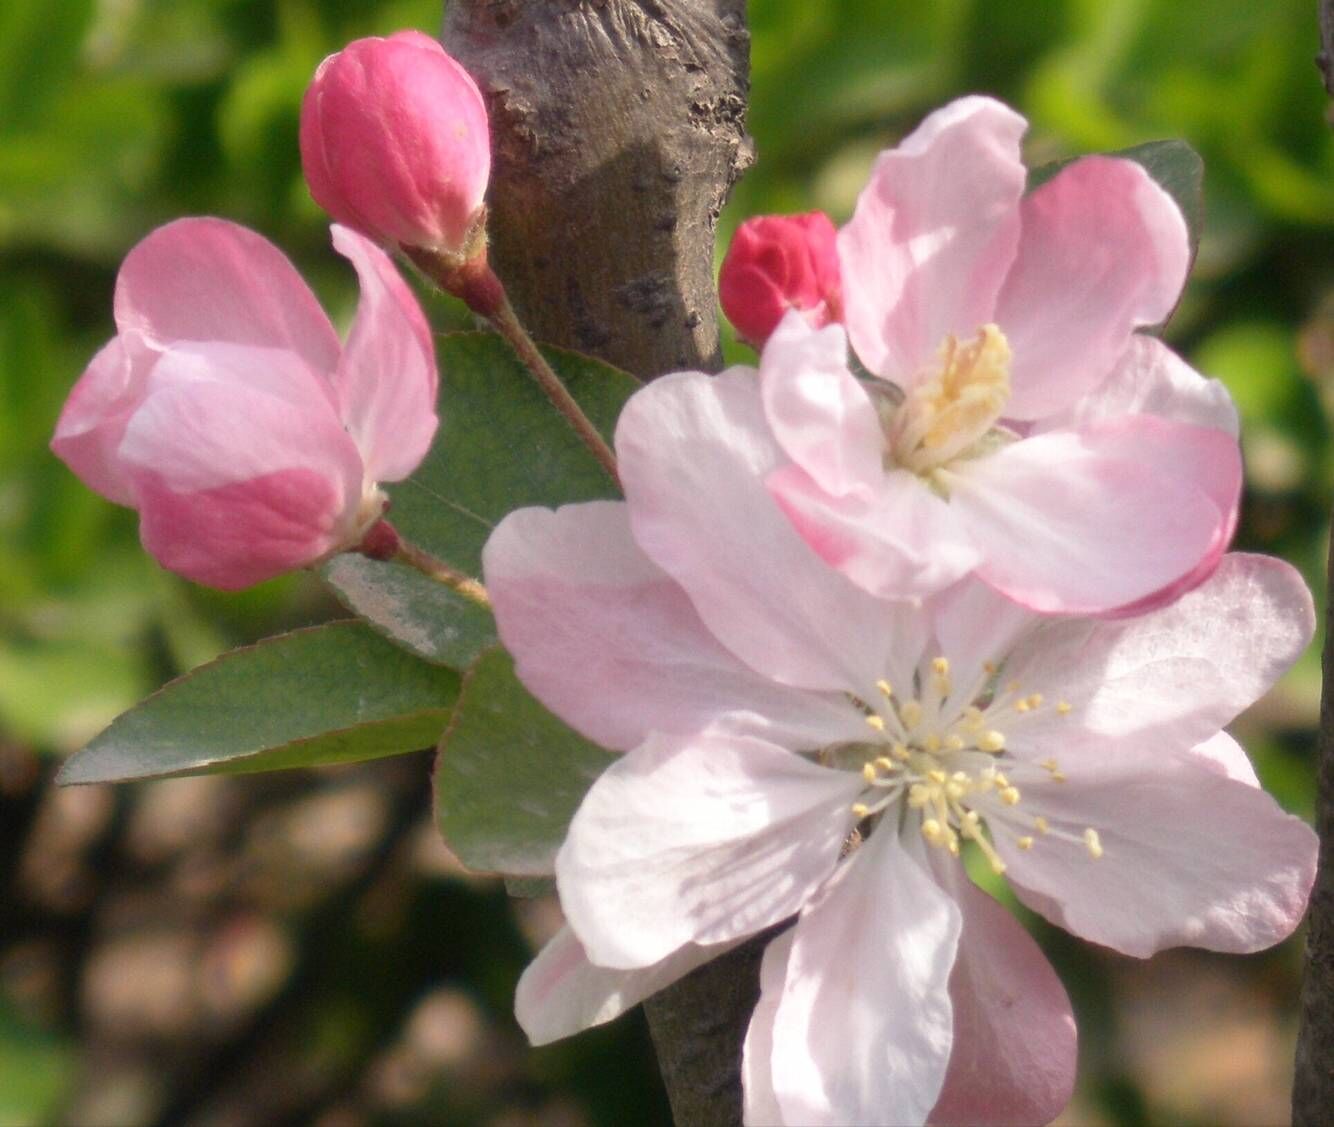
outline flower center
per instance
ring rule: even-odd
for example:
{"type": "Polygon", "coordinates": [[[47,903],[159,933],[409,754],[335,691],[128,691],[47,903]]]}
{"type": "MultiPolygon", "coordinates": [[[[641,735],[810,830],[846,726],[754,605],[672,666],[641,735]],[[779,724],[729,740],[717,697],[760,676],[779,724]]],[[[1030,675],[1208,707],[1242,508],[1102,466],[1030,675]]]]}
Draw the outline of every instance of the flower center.
{"type": "Polygon", "coordinates": [[[1007,835],[1021,851],[1031,849],[1040,836],[1080,843],[1094,859],[1103,854],[1098,832],[1090,827],[1078,836],[1050,825],[1046,818],[1023,809],[1022,783],[1040,778],[1063,783],[1066,778],[1054,758],[1036,764],[1016,757],[1008,751],[1004,726],[1047,707],[1064,716],[1072,710],[1067,702],[1046,703],[1041,693],[1024,693],[1014,681],[1002,688],[995,686],[995,668],[986,666],[983,681],[956,698],[948,660],[938,656],[918,678],[918,695],[901,697],[886,680],[877,683],[878,697],[873,703],[853,698],[875,736],[866,743],[836,750],[835,759],[846,768],[860,770],[866,785],[851,811],[862,821],[897,806],[907,818],[918,816],[920,833],[928,844],[958,856],[963,840],[973,841],[998,875],[1007,869],[992,840],[997,833],[1007,835]]]}
{"type": "Polygon", "coordinates": [[[969,450],[993,428],[1010,396],[1010,345],[997,325],[986,324],[978,332],[975,338],[962,344],[951,334],[942,343],[935,373],[912,389],[895,411],[889,425],[889,460],[923,477],[969,450]]]}

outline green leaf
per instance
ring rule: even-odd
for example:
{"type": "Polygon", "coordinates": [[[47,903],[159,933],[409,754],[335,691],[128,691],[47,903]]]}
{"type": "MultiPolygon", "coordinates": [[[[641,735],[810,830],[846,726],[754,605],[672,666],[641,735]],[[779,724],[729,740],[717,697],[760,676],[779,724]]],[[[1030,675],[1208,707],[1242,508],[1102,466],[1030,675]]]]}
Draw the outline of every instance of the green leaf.
{"type": "Polygon", "coordinates": [[[64,784],[121,781],[188,774],[237,773],[358,761],[429,747],[440,735],[458,694],[458,678],[453,672],[417,660],[358,622],[347,621],[291,632],[230,653],[173,681],[116,720],[62,768],[58,780],[64,784]]]}
{"type": "MultiPolygon", "coordinates": [[[[1158,140],[1111,152],[1105,155],[1129,159],[1140,164],[1173,199],[1181,210],[1187,224],[1192,260],[1197,250],[1203,225],[1203,183],[1204,165],[1201,157],[1189,144],[1180,140],[1158,140]]],[[[1077,157],[1045,164],[1029,171],[1028,190],[1032,191],[1050,179],[1077,157]]]]}
{"type": "Polygon", "coordinates": [[[474,870],[525,876],[549,876],[569,824],[586,791],[616,757],[579,736],[551,714],[528,693],[515,677],[511,657],[498,647],[483,654],[466,674],[453,718],[441,742],[434,781],[436,822],[446,842],[463,863],[474,870]]]}
{"type": "MultiPolygon", "coordinates": [[[[440,426],[430,453],[410,480],[385,487],[392,498],[392,522],[408,540],[469,575],[479,575],[481,549],[494,525],[515,508],[618,497],[614,484],[501,339],[487,333],[457,333],[438,338],[440,426]]],[[[401,565],[349,563],[346,557],[325,566],[324,575],[347,606],[418,656],[463,670],[495,636],[486,612],[401,565]]],[[[544,347],[545,354],[594,423],[610,438],[622,405],[640,384],[625,372],[574,352],[544,347]]]]}
{"type": "Polygon", "coordinates": [[[365,619],[374,628],[422,659],[457,669],[465,669],[483,650],[496,643],[495,622],[489,610],[409,567],[365,558],[354,554],[342,554],[325,564],[322,573],[347,608],[365,619]]]}

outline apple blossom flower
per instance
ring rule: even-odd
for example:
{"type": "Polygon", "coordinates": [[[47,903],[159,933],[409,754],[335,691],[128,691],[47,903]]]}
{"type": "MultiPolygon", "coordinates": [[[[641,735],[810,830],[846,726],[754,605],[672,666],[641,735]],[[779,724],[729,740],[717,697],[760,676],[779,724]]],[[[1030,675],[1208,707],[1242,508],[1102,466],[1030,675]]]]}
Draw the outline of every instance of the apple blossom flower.
{"type": "Polygon", "coordinates": [[[143,547],[165,567],[203,584],[230,590],[245,587],[357,545],[380,517],[387,500],[377,483],[405,479],[425,455],[434,436],[437,375],[430,329],[415,298],[382,250],[350,229],[333,226],[333,246],[353,263],[361,283],[361,302],[345,345],[293,265],[272,243],[243,227],[213,217],[178,220],[155,230],[131,250],[118,273],[115,295],[116,336],[98,352],[69,395],[50,446],[88,486],[114,502],[138,509],[143,547]]]}
{"type": "Polygon", "coordinates": [[[337,220],[384,244],[467,258],[483,246],[482,205],[490,170],[489,130],[485,104],[473,79],[433,38],[414,30],[358,40],[322,61],[304,97],[299,128],[303,168],[313,198],[337,220]]]}
{"type": "Polygon", "coordinates": [[[1027,196],[1019,144],[1026,122],[992,99],[969,96],[934,113],[897,148],[881,154],[852,219],[838,235],[847,336],[857,356],[879,379],[859,381],[848,368],[843,330],[831,326],[812,338],[806,324],[791,315],[769,340],[759,366],[765,412],[785,458],[768,479],[772,494],[819,553],[869,591],[896,599],[929,596],[970,571],[1015,600],[1046,613],[1123,613],[1163,603],[1204,578],[1224,552],[1235,527],[1242,476],[1235,411],[1222,386],[1205,381],[1158,341],[1133,331],[1166,319],[1183,285],[1190,256],[1186,225],[1172,198],[1133,161],[1094,156],[1075,161],[1027,196]]]}
{"type": "Polygon", "coordinates": [[[769,943],[743,1063],[747,1123],[1040,1122],[1054,1117],[1069,1097],[1075,1062],[1075,1027],[1065,992],[1025,930],[965,876],[959,855],[974,849],[1035,912],[1079,935],[1136,957],[1182,943],[1228,952],[1254,951],[1282,939],[1299,923],[1314,872],[1316,837],[1261,790],[1243,752],[1222,729],[1274,682],[1310,640],[1314,618],[1310,597],[1292,567],[1260,556],[1230,555],[1191,593],[1136,618],[1048,618],[1012,602],[973,578],[919,604],[875,598],[823,562],[766,496],[736,480],[766,474],[772,452],[746,372],[728,372],[711,383],[673,375],[636,394],[623,412],[617,444],[629,500],[515,511],[496,528],[483,557],[500,636],[530,692],[584,736],[623,754],[588,790],[554,863],[566,924],[520,981],[515,1010],[537,1044],[608,1019],[732,945],[796,915],[796,926],[769,943]],[[683,434],[695,472],[685,481],[647,474],[645,465],[666,433],[683,434]],[[722,417],[736,426],[727,449],[707,438],[722,417]],[[700,536],[723,513],[737,535],[700,536]],[[709,516],[691,522],[678,490],[709,516]]]}
{"type": "Polygon", "coordinates": [[[754,217],[743,222],[735,232],[719,273],[719,297],[723,310],[743,339],[760,348],[789,310],[799,310],[808,324],[817,328],[843,319],[836,229],[827,215],[819,211],[799,215],[754,217]]]}

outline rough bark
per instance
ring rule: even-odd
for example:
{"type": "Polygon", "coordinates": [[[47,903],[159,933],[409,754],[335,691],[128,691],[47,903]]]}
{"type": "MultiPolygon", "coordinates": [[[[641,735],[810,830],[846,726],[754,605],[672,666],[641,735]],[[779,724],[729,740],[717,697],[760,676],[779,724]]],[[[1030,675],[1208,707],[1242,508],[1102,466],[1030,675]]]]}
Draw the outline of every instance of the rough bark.
{"type": "MultiPolygon", "coordinates": [[[[648,379],[675,369],[714,369],[720,364],[713,265],[716,220],[732,185],[752,160],[745,122],[749,47],[744,0],[451,0],[446,11],[443,42],[479,81],[491,116],[494,165],[489,194],[491,259],[528,329],[540,340],[582,350],[648,379]]],[[[759,947],[752,943],[658,994],[646,1007],[676,1122],[692,1127],[741,1123],[739,1053],[758,990],[759,947]]]]}
{"type": "Polygon", "coordinates": [[[714,223],[732,185],[750,160],[744,125],[749,59],[743,0],[455,0],[447,8],[443,41],[481,84],[491,116],[494,163],[489,202],[492,260],[528,329],[539,339],[596,355],[646,378],[676,369],[715,366],[718,344],[713,267],[714,223]]]}
{"type": "Polygon", "coordinates": [[[1326,616],[1326,637],[1323,658],[1323,685],[1318,753],[1319,758],[1316,827],[1321,842],[1317,875],[1308,911],[1308,930],[1293,1095],[1293,1122],[1300,1127],[1324,1127],[1334,1114],[1334,540],[1331,544],[1329,601],[1326,616]]]}

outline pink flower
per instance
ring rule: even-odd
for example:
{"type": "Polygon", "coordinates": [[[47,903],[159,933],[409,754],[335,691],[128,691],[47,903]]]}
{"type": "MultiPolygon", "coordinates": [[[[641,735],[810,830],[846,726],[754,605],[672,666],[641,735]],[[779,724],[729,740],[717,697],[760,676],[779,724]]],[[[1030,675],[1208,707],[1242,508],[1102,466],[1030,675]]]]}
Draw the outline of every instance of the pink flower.
{"type": "Polygon", "coordinates": [[[302,102],[300,138],[303,166],[311,194],[334,218],[383,244],[470,257],[480,234],[481,209],[490,169],[488,122],[484,102],[471,76],[433,39],[417,31],[403,31],[389,37],[359,39],[322,61],[302,102]]]}
{"type": "Polygon", "coordinates": [[[526,972],[515,1001],[520,1022],[538,1044],[608,1019],[733,944],[796,915],[796,926],[769,944],[744,1063],[748,1123],[1036,1122],[1051,1119],[1069,1098],[1076,1036],[1066,994],[1025,931],[966,878],[956,851],[975,848],[1037,913],[1088,939],[1139,957],[1178,943],[1240,953],[1273,944],[1297,926],[1314,872],[1315,835],[1260,791],[1243,752],[1221,729],[1268,688],[1311,638],[1314,609],[1296,572],[1278,561],[1236,554],[1175,603],[1133,619],[1044,619],[971,579],[919,605],[875,598],[823,563],[758,488],[737,485],[766,473],[773,450],[745,371],[710,380],[671,375],[636,394],[624,411],[616,445],[630,500],[517,511],[499,525],[484,550],[485,576],[502,638],[533,695],[588,738],[626,754],[591,786],[554,864],[568,924],[526,972]],[[667,433],[677,433],[693,455],[687,480],[649,475],[644,466],[667,433]],[[726,449],[708,438],[723,418],[737,428],[726,449]]]}
{"type": "Polygon", "coordinates": [[[760,363],[763,409],[784,456],[768,480],[774,497],[820,555],[868,590],[891,598],[924,597],[970,572],[1024,605],[1049,613],[1122,613],[1163,603],[1204,578],[1221,557],[1235,527],[1241,480],[1235,411],[1221,386],[1203,380],[1159,342],[1132,330],[1166,319],[1183,285],[1189,258],[1186,226],[1172,199],[1132,161],[1091,156],[1075,162],[1026,197],[1019,147],[1025,121],[995,101],[971,96],[935,112],[896,149],[881,154],[851,222],[838,234],[847,332],[857,356],[881,381],[861,382],[848,370],[843,330],[831,327],[814,336],[793,316],[770,339],[760,363]]]}
{"type": "Polygon", "coordinates": [[[843,319],[836,230],[826,214],[813,212],[801,215],[756,217],[743,222],[735,233],[719,273],[719,297],[724,311],[743,339],[760,348],[790,309],[799,310],[808,324],[817,328],[843,319]]]}
{"type": "Polygon", "coordinates": [[[403,480],[425,456],[435,431],[436,370],[430,330],[415,299],[382,250],[347,228],[333,227],[333,245],[357,268],[362,298],[345,347],[295,268],[277,248],[256,233],[217,218],[181,219],[155,230],[129,253],[118,275],[115,297],[116,336],[94,357],[65,404],[50,447],[86,484],[111,500],[140,511],[142,544],[163,566],[198,582],[225,589],[242,588],[356,545],[383,510],[385,499],[376,482],[403,480]]]}

